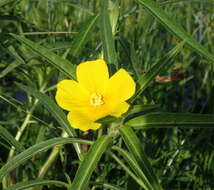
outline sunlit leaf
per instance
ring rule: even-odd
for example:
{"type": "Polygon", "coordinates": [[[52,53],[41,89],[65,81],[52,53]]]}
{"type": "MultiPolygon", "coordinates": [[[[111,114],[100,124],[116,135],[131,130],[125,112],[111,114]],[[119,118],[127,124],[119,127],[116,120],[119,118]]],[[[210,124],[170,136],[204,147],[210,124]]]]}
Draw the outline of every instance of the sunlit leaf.
{"type": "Polygon", "coordinates": [[[181,113],[150,113],[148,114],[139,116],[132,119],[127,122],[126,125],[133,127],[136,129],[149,128],[162,128],[181,127],[202,128],[213,128],[214,126],[214,115],[205,114],[201,114],[181,113]]]}
{"type": "Polygon", "coordinates": [[[89,151],[85,156],[78,169],[72,184],[71,188],[68,189],[71,190],[85,190],[87,187],[91,176],[93,171],[94,171],[102,155],[105,151],[107,147],[111,141],[111,138],[108,136],[102,136],[90,147],[89,151]]]}
{"type": "Polygon", "coordinates": [[[0,170],[0,182],[4,176],[14,169],[27,160],[39,153],[47,150],[57,145],[67,144],[76,143],[91,143],[92,142],[84,140],[75,138],[65,138],[57,137],[59,138],[55,138],[45,141],[41,142],[32,146],[19,154],[15,156],[6,163],[0,170]]]}

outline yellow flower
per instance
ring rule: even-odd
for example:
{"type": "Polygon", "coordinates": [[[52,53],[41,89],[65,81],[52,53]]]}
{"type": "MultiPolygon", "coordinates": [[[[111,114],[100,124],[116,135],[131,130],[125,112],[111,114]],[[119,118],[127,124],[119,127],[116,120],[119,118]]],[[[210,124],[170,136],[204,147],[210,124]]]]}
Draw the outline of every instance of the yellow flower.
{"type": "Polygon", "coordinates": [[[56,99],[58,105],[69,112],[67,116],[68,120],[72,127],[77,128],[84,131],[91,129],[95,130],[102,126],[100,123],[94,122],[97,120],[108,115],[119,117],[128,110],[129,104],[125,102],[128,99],[135,93],[135,82],[127,72],[123,69],[118,70],[114,75],[109,78],[108,68],[104,60],[100,59],[99,60],[83,62],[77,66],[76,74],[77,76],[77,82],[73,80],[63,80],[59,82],[57,86],[56,99]]]}

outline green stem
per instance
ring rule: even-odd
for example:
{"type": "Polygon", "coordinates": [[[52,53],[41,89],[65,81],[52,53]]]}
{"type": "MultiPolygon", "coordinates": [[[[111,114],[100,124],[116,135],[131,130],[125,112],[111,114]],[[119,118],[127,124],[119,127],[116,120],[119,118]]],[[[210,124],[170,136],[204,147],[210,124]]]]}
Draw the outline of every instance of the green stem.
{"type": "MultiPolygon", "coordinates": [[[[18,142],[19,141],[23,133],[28,125],[29,122],[35,108],[38,103],[38,100],[36,99],[33,105],[30,110],[27,114],[24,120],[24,121],[21,126],[18,130],[16,135],[15,138],[18,142]]],[[[3,182],[3,188],[5,188],[10,184],[11,184],[10,176],[3,178],[2,184],[3,182]]],[[[8,155],[8,159],[6,160],[10,160],[13,156],[15,152],[15,148],[16,147],[12,146],[8,155]]]]}
{"type": "MultiPolygon", "coordinates": [[[[28,125],[29,122],[32,116],[33,112],[39,101],[38,99],[35,99],[35,101],[32,106],[29,112],[27,112],[27,114],[20,128],[19,128],[15,137],[16,140],[19,141],[23,133],[28,125]]],[[[2,181],[3,188],[7,188],[8,185],[12,184],[11,181],[11,179],[9,175],[8,177],[4,177],[2,181]]],[[[16,147],[12,146],[8,155],[8,159],[6,160],[10,160],[13,156],[15,152],[15,148],[16,147]]],[[[40,90],[42,93],[45,88],[47,84],[48,83],[44,83],[40,90]]]]}
{"type": "MultiPolygon", "coordinates": [[[[43,179],[48,170],[56,159],[62,147],[63,146],[57,146],[53,147],[52,151],[47,160],[41,168],[38,175],[38,179],[43,179]]],[[[63,130],[61,137],[68,137],[68,134],[64,131],[63,130]]]]}
{"type": "MultiPolygon", "coordinates": [[[[42,180],[46,174],[49,169],[57,158],[59,153],[60,153],[60,151],[62,147],[63,146],[54,146],[52,149],[52,150],[48,158],[41,168],[40,168],[39,172],[38,177],[37,179],[42,180]]],[[[61,137],[68,137],[68,135],[64,130],[61,135],[61,137]]],[[[43,188],[41,187],[36,187],[32,188],[32,190],[40,190],[43,188]]]]}
{"type": "Polygon", "coordinates": [[[140,179],[126,166],[114,153],[110,153],[112,158],[125,170],[128,174],[129,175],[142,187],[146,190],[147,190],[147,188],[141,179],[140,179]]]}
{"type": "MultiPolygon", "coordinates": [[[[22,124],[20,128],[19,128],[15,137],[16,140],[19,141],[28,124],[32,115],[33,112],[38,102],[38,100],[36,100],[34,104],[26,116],[23,123],[22,124]]],[[[9,160],[13,157],[15,151],[15,147],[12,147],[10,150],[8,157],[8,161],[9,160]]]]}

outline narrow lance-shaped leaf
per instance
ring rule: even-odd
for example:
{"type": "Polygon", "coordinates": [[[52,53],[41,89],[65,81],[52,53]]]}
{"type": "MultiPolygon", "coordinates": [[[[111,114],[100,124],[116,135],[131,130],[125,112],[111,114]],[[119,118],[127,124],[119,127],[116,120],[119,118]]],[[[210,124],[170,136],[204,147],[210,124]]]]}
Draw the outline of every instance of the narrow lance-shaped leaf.
{"type": "Polygon", "coordinates": [[[67,60],[62,58],[48,49],[44,47],[39,44],[32,41],[24,37],[18,35],[12,34],[11,34],[15,39],[24,44],[32,51],[39,56],[44,59],[49,63],[55,67],[60,71],[70,78],[75,79],[75,68],[73,64],[67,60]]]}
{"type": "Polygon", "coordinates": [[[89,151],[85,156],[78,169],[72,184],[71,188],[68,189],[71,190],[83,190],[87,189],[88,184],[93,171],[94,171],[102,155],[111,141],[111,137],[107,136],[102,136],[90,147],[89,151]]]}
{"type": "Polygon", "coordinates": [[[100,25],[102,41],[103,45],[104,55],[104,59],[106,60],[108,64],[112,64],[113,65],[118,69],[118,65],[117,56],[115,48],[113,35],[108,12],[108,0],[102,0],[102,7],[101,20],[100,25]]]}
{"type": "Polygon", "coordinates": [[[158,190],[162,189],[158,181],[157,177],[154,172],[152,167],[147,157],[144,152],[142,143],[140,141],[137,136],[131,128],[127,126],[123,126],[125,127],[120,128],[120,132],[125,143],[129,150],[137,161],[148,180],[154,188],[154,189],[158,190]]]}
{"type": "Polygon", "coordinates": [[[139,186],[144,187],[144,190],[145,190],[145,185],[143,181],[137,176],[128,168],[124,162],[124,161],[119,158],[113,153],[111,152],[110,154],[113,159],[120,165],[123,170],[125,170],[126,173],[136,182],[139,186]]]}
{"type": "Polygon", "coordinates": [[[89,141],[84,140],[75,138],[64,138],[58,137],[60,138],[54,138],[34,145],[17,155],[15,156],[6,163],[0,170],[0,181],[1,181],[3,177],[11,171],[30,158],[38,153],[39,153],[53,147],[53,146],[65,144],[78,143],[84,143],[91,144],[91,142],[89,141]]]}
{"type": "Polygon", "coordinates": [[[181,113],[150,113],[148,114],[139,116],[132,119],[126,122],[126,125],[133,127],[137,129],[141,129],[146,127],[149,128],[162,128],[181,127],[185,127],[198,128],[205,127],[210,128],[214,128],[214,115],[208,114],[201,114],[181,113]]]}
{"type": "Polygon", "coordinates": [[[24,150],[24,147],[11,135],[9,131],[7,131],[4,127],[0,126],[0,136],[10,144],[14,146],[19,152],[20,150],[20,152],[24,150]]]}
{"type": "Polygon", "coordinates": [[[131,118],[135,116],[136,114],[143,113],[147,113],[152,111],[150,110],[154,110],[160,107],[160,105],[158,104],[146,104],[142,105],[138,104],[137,105],[133,105],[129,111],[126,115],[124,121],[131,117],[131,118]]]}
{"type": "Polygon", "coordinates": [[[83,24],[80,30],[76,36],[74,36],[74,39],[71,46],[71,50],[70,50],[73,56],[78,56],[83,48],[85,44],[89,39],[90,34],[96,24],[97,21],[99,17],[99,15],[95,15],[97,16],[93,16],[88,20],[87,21],[87,22],[83,24]]]}
{"type": "Polygon", "coordinates": [[[7,49],[5,48],[0,44],[0,47],[7,52],[16,59],[14,60],[16,61],[14,61],[10,63],[9,64],[7,67],[0,72],[0,78],[2,78],[12,71],[17,67],[23,64],[25,64],[25,62],[21,57],[16,51],[14,47],[12,46],[8,47],[7,49]]]}
{"type": "MultiPolygon", "coordinates": [[[[27,92],[31,94],[38,99],[50,112],[53,116],[69,135],[69,136],[74,137],[76,136],[75,130],[72,128],[71,127],[68,121],[66,116],[63,111],[59,108],[53,100],[46,95],[32,88],[25,86],[21,84],[17,84],[20,88],[27,92]]],[[[81,149],[79,145],[78,144],[74,144],[74,146],[79,157],[80,159],[81,157],[81,149]]]]}
{"type": "Polygon", "coordinates": [[[139,95],[144,91],[153,80],[155,76],[162,72],[166,70],[168,70],[169,67],[173,65],[175,56],[180,52],[183,47],[184,43],[185,42],[182,42],[177,45],[171,50],[163,57],[159,59],[155,65],[146,73],[139,78],[138,83],[140,87],[139,88],[137,92],[134,97],[133,97],[131,101],[133,102],[137,97],[139,95]]]}
{"type": "Polygon", "coordinates": [[[152,0],[134,0],[137,2],[147,9],[151,14],[155,17],[165,26],[179,38],[183,40],[197,52],[201,55],[205,57],[213,62],[214,60],[214,56],[204,47],[198,42],[179,25],[173,18],[166,13],[165,12],[159,5],[159,4],[155,2],[152,0]]]}
{"type": "Polygon", "coordinates": [[[123,156],[124,160],[126,160],[126,161],[129,165],[133,172],[136,173],[137,176],[142,180],[144,184],[143,188],[147,190],[153,190],[153,187],[150,181],[148,181],[148,180],[144,173],[141,169],[135,158],[134,158],[132,154],[131,154],[119,147],[115,146],[114,147],[113,145],[112,150],[116,150],[119,154],[123,156]]]}
{"type": "Polygon", "coordinates": [[[28,188],[39,186],[50,185],[63,186],[67,188],[68,186],[69,185],[65,183],[65,182],[53,180],[34,180],[30,181],[17,183],[16,184],[9,187],[4,190],[19,190],[30,189],[28,188]]]}
{"type": "Polygon", "coordinates": [[[112,184],[104,183],[100,182],[96,182],[92,184],[95,184],[93,185],[101,186],[107,189],[112,190],[125,190],[125,189],[112,184]]]}
{"type": "Polygon", "coordinates": [[[6,5],[10,3],[13,3],[18,1],[20,0],[0,0],[0,7],[6,5]]]}

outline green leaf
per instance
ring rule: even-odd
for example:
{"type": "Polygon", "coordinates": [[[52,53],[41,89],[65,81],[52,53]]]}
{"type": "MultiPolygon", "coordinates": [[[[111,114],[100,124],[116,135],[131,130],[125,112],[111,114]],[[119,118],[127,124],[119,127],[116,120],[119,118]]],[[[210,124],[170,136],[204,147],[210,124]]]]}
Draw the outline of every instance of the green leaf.
{"type": "Polygon", "coordinates": [[[120,132],[125,143],[129,150],[132,154],[138,163],[141,167],[141,168],[148,180],[154,188],[155,189],[162,189],[158,181],[157,177],[154,172],[152,167],[143,149],[143,146],[137,136],[131,128],[127,126],[120,128],[120,132]]]}
{"type": "Polygon", "coordinates": [[[101,20],[100,25],[102,41],[104,53],[104,59],[108,62],[106,63],[114,65],[116,69],[118,69],[118,65],[117,56],[115,48],[113,35],[112,32],[112,28],[110,22],[108,11],[108,0],[102,0],[102,7],[101,20]]]}
{"type": "Polygon", "coordinates": [[[104,187],[104,188],[112,190],[125,190],[125,189],[112,184],[105,183],[99,182],[96,182],[92,183],[92,184],[104,187]]]}
{"type": "MultiPolygon", "coordinates": [[[[39,100],[50,112],[53,116],[69,135],[69,136],[74,137],[76,136],[75,130],[72,128],[71,127],[68,121],[66,116],[62,110],[62,109],[59,108],[53,100],[46,95],[32,88],[17,83],[18,86],[25,91],[31,94],[39,100]]],[[[81,149],[79,145],[77,144],[74,145],[74,146],[79,157],[80,158],[81,153],[81,149]]]]}
{"type": "Polygon", "coordinates": [[[107,124],[120,121],[121,120],[120,116],[118,119],[118,117],[110,116],[106,116],[106,117],[96,120],[97,123],[107,124]]]}
{"type": "Polygon", "coordinates": [[[0,47],[4,50],[8,52],[9,54],[15,58],[15,62],[14,60],[11,64],[10,62],[9,64],[4,70],[0,72],[0,78],[2,78],[12,71],[17,67],[23,64],[25,64],[25,62],[22,58],[22,57],[18,55],[18,54],[13,46],[8,47],[7,49],[5,48],[0,44],[0,47]]]}
{"type": "Polygon", "coordinates": [[[94,15],[94,12],[89,9],[91,8],[86,5],[83,5],[83,3],[79,1],[64,0],[62,1],[64,2],[68,5],[69,5],[73,7],[77,10],[79,11],[77,12],[82,12],[80,11],[87,13],[91,15],[94,15]]]}
{"type": "Polygon", "coordinates": [[[33,181],[22,182],[18,183],[7,188],[4,190],[20,190],[27,189],[32,187],[39,186],[50,185],[63,186],[67,188],[68,186],[69,185],[64,182],[53,180],[31,180],[33,181]]]}
{"type": "Polygon", "coordinates": [[[119,154],[121,154],[126,161],[129,165],[133,172],[137,174],[137,176],[141,179],[144,184],[142,187],[147,190],[153,190],[153,188],[152,184],[148,180],[144,173],[141,169],[139,165],[135,159],[132,155],[133,154],[131,154],[119,147],[115,146],[114,147],[113,145],[112,150],[116,150],[119,154]]]}
{"type": "Polygon", "coordinates": [[[144,182],[129,169],[126,165],[123,160],[119,159],[114,153],[110,152],[111,157],[122,167],[125,171],[138,185],[142,187],[146,187],[145,186],[144,182]]]}
{"type": "Polygon", "coordinates": [[[13,146],[20,152],[24,150],[24,147],[10,134],[4,127],[0,126],[0,136],[6,141],[13,146]]]}
{"type": "Polygon", "coordinates": [[[20,0],[0,0],[0,7],[1,7],[10,3],[12,3],[20,0]]]}
{"type": "Polygon", "coordinates": [[[160,5],[152,0],[135,0],[144,7],[155,17],[168,29],[179,38],[184,41],[197,52],[201,55],[205,57],[209,60],[213,62],[214,60],[214,56],[204,47],[198,42],[179,25],[176,21],[161,8],[160,5]]]}
{"type": "Polygon", "coordinates": [[[182,113],[150,113],[148,114],[139,116],[132,119],[127,122],[126,121],[126,125],[133,127],[137,129],[141,129],[146,127],[153,128],[162,128],[181,127],[186,127],[199,128],[206,127],[210,128],[214,127],[214,115],[204,114],[200,114],[182,113]]]}
{"type": "Polygon", "coordinates": [[[117,25],[119,17],[120,8],[119,1],[116,1],[114,2],[110,0],[109,3],[109,18],[112,30],[113,37],[115,35],[117,27],[117,25]]]}
{"type": "Polygon", "coordinates": [[[93,171],[94,171],[102,155],[111,141],[111,138],[108,136],[102,136],[90,147],[89,151],[85,156],[78,169],[72,184],[71,188],[68,189],[71,190],[83,190],[87,189],[88,184],[93,171]]]}
{"type": "Polygon", "coordinates": [[[21,164],[35,155],[39,153],[47,150],[57,145],[67,144],[76,143],[91,144],[91,141],[81,140],[83,139],[71,138],[64,138],[58,137],[60,138],[54,138],[34,145],[17,155],[15,156],[6,163],[0,170],[0,182],[4,176],[17,167],[21,164]]]}
{"type": "Polygon", "coordinates": [[[75,66],[67,60],[62,58],[54,53],[48,49],[24,37],[13,34],[11,34],[15,39],[24,44],[32,51],[36,54],[44,59],[49,63],[55,67],[60,71],[70,78],[75,79],[75,66]]]}
{"type": "Polygon", "coordinates": [[[142,105],[135,105],[132,107],[131,108],[128,113],[127,115],[129,116],[130,115],[135,114],[141,112],[149,112],[147,111],[152,110],[160,107],[160,105],[158,104],[146,104],[142,105]]]}
{"type": "Polygon", "coordinates": [[[96,24],[99,17],[99,15],[95,15],[97,16],[92,16],[87,22],[83,24],[80,30],[76,36],[74,36],[74,39],[71,45],[71,50],[70,50],[73,56],[78,56],[83,48],[83,47],[85,44],[89,39],[90,33],[91,33],[93,29],[96,24]]]}
{"type": "Polygon", "coordinates": [[[169,67],[173,65],[174,61],[174,58],[181,50],[183,48],[184,42],[182,42],[177,45],[164,56],[158,60],[156,64],[146,73],[139,78],[138,83],[140,86],[134,97],[133,97],[131,101],[133,102],[137,96],[139,96],[150,84],[153,80],[155,76],[156,76],[161,72],[168,69],[169,67]]]}

